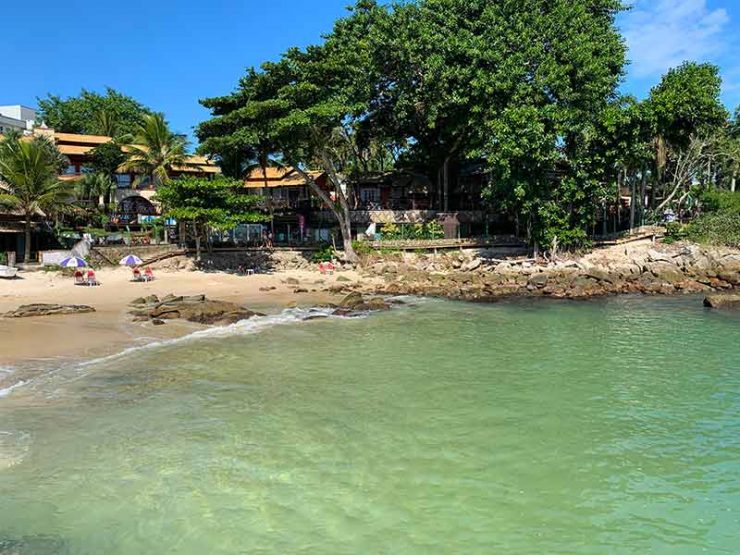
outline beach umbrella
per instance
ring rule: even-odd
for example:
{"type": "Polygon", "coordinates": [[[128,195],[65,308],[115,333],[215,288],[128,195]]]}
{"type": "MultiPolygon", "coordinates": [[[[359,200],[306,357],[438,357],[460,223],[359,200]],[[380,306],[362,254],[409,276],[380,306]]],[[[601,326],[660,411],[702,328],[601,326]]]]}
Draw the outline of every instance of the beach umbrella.
{"type": "Polygon", "coordinates": [[[136,266],[142,264],[142,260],[138,257],[132,254],[128,254],[130,255],[123,257],[119,263],[119,264],[123,266],[136,266]]]}
{"type": "Polygon", "coordinates": [[[83,259],[79,257],[74,256],[63,259],[60,263],[60,266],[64,268],[71,268],[86,267],[88,263],[83,259]]]}

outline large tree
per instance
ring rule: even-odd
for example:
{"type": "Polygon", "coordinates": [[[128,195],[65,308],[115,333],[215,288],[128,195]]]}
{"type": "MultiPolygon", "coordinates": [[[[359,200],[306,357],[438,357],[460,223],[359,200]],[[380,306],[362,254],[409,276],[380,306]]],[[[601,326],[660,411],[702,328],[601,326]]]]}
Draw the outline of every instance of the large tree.
{"type": "Polygon", "coordinates": [[[70,201],[74,187],[68,182],[59,181],[58,174],[67,162],[51,141],[40,135],[28,140],[13,133],[0,142],[0,205],[17,210],[23,214],[25,230],[25,261],[30,261],[31,249],[32,219],[44,211],[61,211],[70,201]]]}
{"type": "Polygon", "coordinates": [[[49,127],[59,132],[112,136],[117,137],[133,132],[142,121],[144,116],[151,113],[150,109],[132,98],[111,88],[106,88],[105,94],[101,94],[83,89],[78,96],[63,98],[52,94],[38,100],[38,119],[49,127]]]}
{"type": "Polygon", "coordinates": [[[202,142],[200,151],[220,155],[229,151],[244,152],[251,151],[263,166],[271,159],[296,169],[311,189],[336,216],[342,236],[345,256],[349,260],[357,260],[352,245],[350,210],[351,186],[342,163],[347,152],[358,152],[358,129],[368,114],[373,72],[366,39],[380,10],[372,1],[362,0],[355,6],[352,16],[337,22],[333,32],[321,46],[312,46],[304,50],[290,49],[278,62],[263,64],[260,70],[251,69],[240,82],[238,91],[228,96],[203,100],[203,105],[211,109],[214,118],[200,125],[196,131],[202,142]],[[319,186],[308,171],[313,167],[321,167],[328,176],[328,190],[319,186]],[[351,149],[337,149],[337,142],[353,144],[351,149]]]}
{"type": "Polygon", "coordinates": [[[688,146],[692,136],[709,134],[727,123],[728,113],[720,99],[722,80],[717,66],[706,63],[686,62],[681,65],[668,71],[662,78],[660,83],[651,90],[647,104],[653,115],[656,135],[664,139],[671,148],[679,149],[688,146]]]}
{"type": "Polygon", "coordinates": [[[584,243],[594,216],[594,206],[603,195],[606,161],[599,135],[622,74],[626,50],[615,25],[615,16],[623,8],[620,1],[526,0],[521,2],[485,2],[481,17],[486,48],[482,49],[483,62],[479,73],[480,91],[483,114],[478,130],[481,144],[479,152],[491,169],[492,189],[496,196],[514,210],[519,220],[526,225],[530,242],[549,245],[558,242],[569,247],[584,243]]]}

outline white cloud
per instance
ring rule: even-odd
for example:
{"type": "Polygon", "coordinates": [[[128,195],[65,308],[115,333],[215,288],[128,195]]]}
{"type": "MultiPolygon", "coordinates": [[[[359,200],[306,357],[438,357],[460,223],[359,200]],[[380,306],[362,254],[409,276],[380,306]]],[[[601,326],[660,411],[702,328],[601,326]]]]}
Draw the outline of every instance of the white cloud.
{"type": "Polygon", "coordinates": [[[631,61],[630,72],[637,77],[661,75],[668,69],[677,65],[686,60],[704,61],[720,55],[726,46],[726,30],[730,17],[725,9],[709,9],[706,0],[637,0],[634,4],[632,10],[624,16],[622,25],[629,49],[629,57],[631,61]]]}

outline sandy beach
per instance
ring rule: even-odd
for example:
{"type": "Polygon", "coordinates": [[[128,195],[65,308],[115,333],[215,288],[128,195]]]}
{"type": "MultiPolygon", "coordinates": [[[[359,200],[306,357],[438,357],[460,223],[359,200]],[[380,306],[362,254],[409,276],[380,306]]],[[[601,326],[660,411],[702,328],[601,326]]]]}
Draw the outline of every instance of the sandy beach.
{"type": "MultiPolygon", "coordinates": [[[[13,319],[0,318],[0,367],[58,358],[87,358],[112,354],[139,342],[180,336],[203,328],[187,322],[170,322],[165,326],[156,327],[149,323],[134,323],[127,313],[129,303],[136,298],[149,295],[189,295],[204,294],[209,298],[234,302],[260,312],[273,313],[290,306],[309,306],[329,302],[336,297],[325,290],[336,283],[338,275],[324,276],[314,271],[289,271],[271,274],[247,276],[193,271],[158,271],[156,280],[146,283],[131,282],[131,271],[125,268],[101,269],[97,274],[102,285],[98,287],[75,286],[72,278],[53,272],[30,272],[21,274],[20,279],[0,281],[0,315],[23,305],[37,303],[79,304],[95,307],[95,313],[13,319]],[[294,293],[297,288],[308,290],[308,293],[294,293]],[[275,288],[269,291],[259,289],[275,288]]],[[[342,272],[342,276],[355,281],[357,275],[351,272],[342,272]]]]}

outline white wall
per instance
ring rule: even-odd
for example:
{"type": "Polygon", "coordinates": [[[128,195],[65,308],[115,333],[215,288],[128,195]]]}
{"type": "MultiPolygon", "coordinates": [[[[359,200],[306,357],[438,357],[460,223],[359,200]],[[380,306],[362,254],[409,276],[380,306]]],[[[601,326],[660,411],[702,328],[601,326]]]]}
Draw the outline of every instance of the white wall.
{"type": "Polygon", "coordinates": [[[35,122],[36,114],[35,110],[21,105],[5,105],[0,107],[0,118],[4,117],[7,123],[1,124],[4,127],[12,127],[23,130],[31,130],[33,127],[35,122]],[[9,119],[15,120],[15,125],[11,125],[11,123],[7,121],[9,119]]]}

